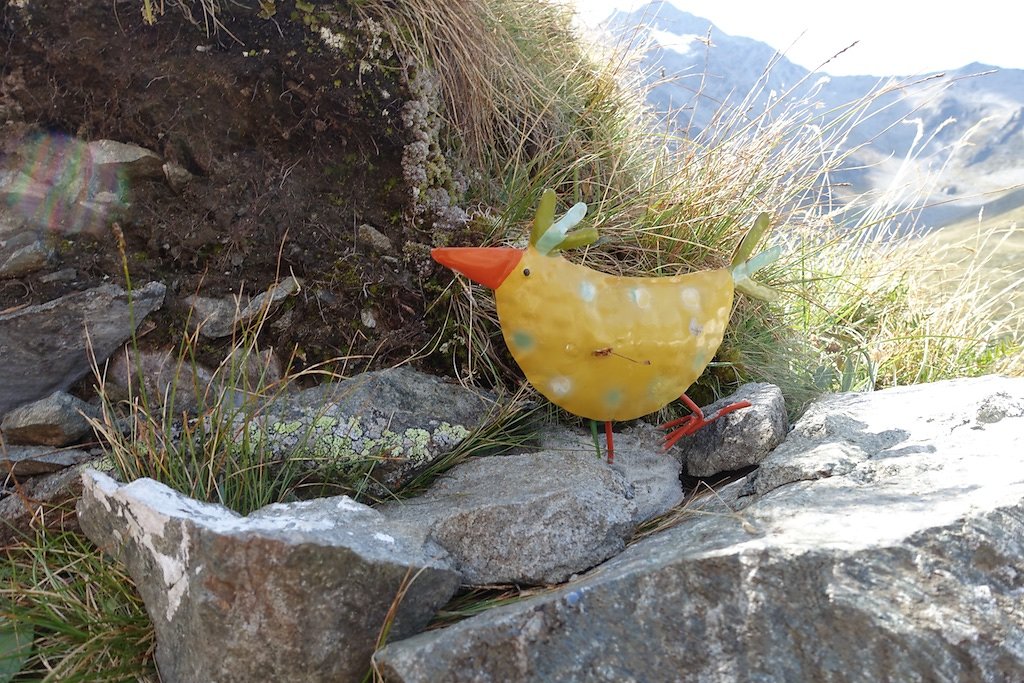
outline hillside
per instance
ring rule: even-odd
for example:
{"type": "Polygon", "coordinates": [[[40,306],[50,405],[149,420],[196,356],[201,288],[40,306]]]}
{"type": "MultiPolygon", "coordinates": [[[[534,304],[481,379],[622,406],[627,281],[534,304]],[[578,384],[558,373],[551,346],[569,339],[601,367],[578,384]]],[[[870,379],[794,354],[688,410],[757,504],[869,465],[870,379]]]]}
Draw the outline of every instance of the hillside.
{"type": "Polygon", "coordinates": [[[826,126],[847,109],[843,106],[858,101],[873,91],[880,91],[846,141],[852,153],[842,181],[850,183],[854,192],[918,193],[924,187],[928,191],[919,227],[932,228],[970,219],[983,207],[1002,213],[1024,204],[1024,103],[1024,70],[1006,69],[975,63],[947,72],[911,76],[897,74],[881,79],[871,76],[835,76],[810,71],[789,61],[769,46],[753,39],[725,34],[711,22],[683,11],[668,2],[654,1],[630,13],[616,12],[603,24],[612,34],[647,47],[640,65],[651,83],[648,104],[692,137],[721,117],[721,108],[742,110],[754,117],[768,108],[778,111],[810,99],[821,113],[819,124],[826,126]]]}

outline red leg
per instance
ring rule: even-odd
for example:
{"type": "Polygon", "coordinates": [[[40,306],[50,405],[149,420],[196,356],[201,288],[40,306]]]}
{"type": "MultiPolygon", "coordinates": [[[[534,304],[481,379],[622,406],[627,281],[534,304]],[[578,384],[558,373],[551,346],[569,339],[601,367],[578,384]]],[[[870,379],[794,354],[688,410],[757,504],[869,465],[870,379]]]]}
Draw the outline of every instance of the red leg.
{"type": "Polygon", "coordinates": [[[701,428],[727,414],[739,409],[751,406],[749,401],[742,401],[725,406],[706,418],[702,411],[693,401],[683,394],[680,398],[691,411],[691,414],[662,424],[659,428],[672,430],[667,433],[663,442],[663,449],[667,450],[673,446],[683,437],[694,433],[701,428]]]}
{"type": "Polygon", "coordinates": [[[611,465],[614,461],[614,448],[613,444],[612,421],[605,421],[605,431],[607,447],[607,464],[611,465]]]}

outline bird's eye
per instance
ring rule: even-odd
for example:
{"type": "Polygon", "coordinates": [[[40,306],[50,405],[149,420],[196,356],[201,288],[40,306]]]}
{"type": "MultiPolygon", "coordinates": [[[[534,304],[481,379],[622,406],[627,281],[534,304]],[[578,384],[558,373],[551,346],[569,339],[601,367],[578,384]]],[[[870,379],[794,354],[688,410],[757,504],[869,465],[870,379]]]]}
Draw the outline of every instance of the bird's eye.
{"type": "Polygon", "coordinates": [[[531,269],[527,268],[523,270],[523,275],[525,276],[529,276],[530,274],[530,270],[531,269]]]}

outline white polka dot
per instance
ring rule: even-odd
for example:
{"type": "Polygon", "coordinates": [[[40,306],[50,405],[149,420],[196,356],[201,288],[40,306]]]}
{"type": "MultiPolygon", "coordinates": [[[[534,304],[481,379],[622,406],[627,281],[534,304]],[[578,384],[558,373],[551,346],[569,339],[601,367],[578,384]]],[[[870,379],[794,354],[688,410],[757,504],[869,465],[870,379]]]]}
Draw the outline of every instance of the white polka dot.
{"type": "Polygon", "coordinates": [[[551,391],[555,396],[560,397],[564,396],[570,392],[572,388],[572,383],[569,378],[562,376],[556,376],[550,380],[549,385],[551,391]]]}
{"type": "Polygon", "coordinates": [[[640,308],[647,308],[650,304],[650,293],[645,288],[639,287],[630,288],[630,297],[634,304],[640,308]]]}
{"type": "Polygon", "coordinates": [[[681,299],[684,306],[691,311],[695,311],[700,309],[700,305],[701,299],[699,291],[695,288],[691,287],[686,287],[681,290],[681,299]]]}
{"type": "Polygon", "coordinates": [[[586,302],[590,302],[593,301],[596,295],[596,289],[592,282],[584,281],[579,284],[579,294],[582,300],[586,302]]]}
{"type": "Polygon", "coordinates": [[[699,336],[705,331],[696,318],[692,318],[689,325],[689,330],[693,336],[699,336]]]}

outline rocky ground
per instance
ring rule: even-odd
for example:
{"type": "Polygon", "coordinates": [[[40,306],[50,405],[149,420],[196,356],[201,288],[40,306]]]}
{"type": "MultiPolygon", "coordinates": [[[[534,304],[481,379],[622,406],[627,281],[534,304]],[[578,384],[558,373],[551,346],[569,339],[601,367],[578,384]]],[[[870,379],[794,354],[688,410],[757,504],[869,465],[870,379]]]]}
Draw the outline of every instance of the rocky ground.
{"type": "MultiPolygon", "coordinates": [[[[464,187],[447,169],[436,143],[438,123],[422,114],[437,106],[423,86],[413,95],[409,71],[390,48],[378,25],[359,20],[345,4],[334,5],[329,16],[301,3],[278,3],[275,15],[263,18],[245,10],[223,18],[231,27],[208,35],[173,6],[150,27],[137,11],[103,2],[0,2],[0,236],[0,311],[38,304],[104,283],[135,284],[157,281],[167,286],[166,304],[149,319],[146,346],[176,345],[191,309],[186,300],[195,294],[222,299],[256,295],[290,275],[303,283],[263,333],[264,340],[299,369],[336,356],[360,355],[382,365],[411,356],[430,339],[427,308],[432,299],[428,248],[466,225],[466,214],[452,205],[464,187]],[[105,153],[121,142],[142,161],[124,165],[105,153]],[[39,191],[41,185],[60,188],[57,196],[39,191]]],[[[205,342],[199,349],[202,358],[216,364],[225,354],[225,343],[205,342]]]]}
{"type": "Polygon", "coordinates": [[[246,681],[269,674],[280,681],[361,680],[370,661],[386,681],[937,680],[1010,681],[1024,676],[1024,615],[1021,611],[1024,499],[1021,447],[1024,387],[1020,379],[990,377],[822,398],[785,434],[773,434],[770,402],[755,403],[753,419],[742,428],[737,412],[716,423],[719,440],[769,445],[755,472],[681,508],[678,454],[659,453],[657,431],[649,428],[621,434],[614,467],[595,457],[587,436],[560,429],[513,455],[470,460],[456,467],[421,496],[372,509],[343,496],[268,507],[246,517],[183,496],[148,479],[124,485],[88,469],[78,514],[88,536],[123,560],[137,582],[157,631],[157,659],[164,681],[246,681]],[[421,632],[460,585],[541,585],[531,595],[440,628],[421,632]],[[380,625],[394,619],[388,646],[375,652],[380,625]]]}

